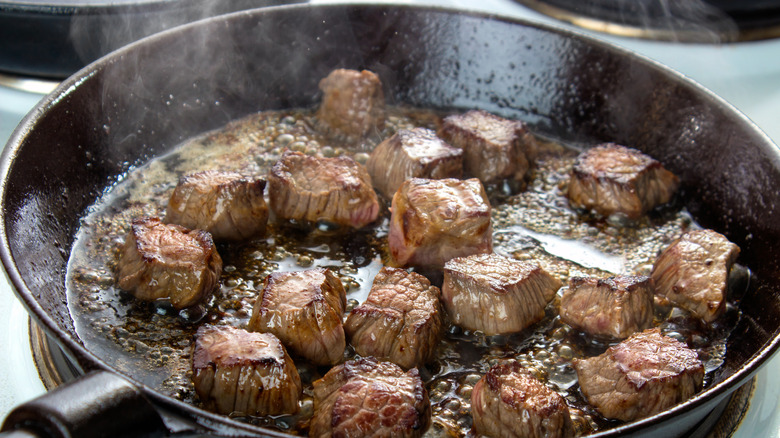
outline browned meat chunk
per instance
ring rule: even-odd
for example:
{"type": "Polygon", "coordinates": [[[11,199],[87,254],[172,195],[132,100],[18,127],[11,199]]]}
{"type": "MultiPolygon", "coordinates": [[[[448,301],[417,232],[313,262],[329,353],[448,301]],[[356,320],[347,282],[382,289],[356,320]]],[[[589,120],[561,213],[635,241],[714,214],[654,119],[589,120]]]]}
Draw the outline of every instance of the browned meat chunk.
{"type": "Polygon", "coordinates": [[[294,353],[307,359],[318,365],[335,364],[341,360],[346,346],[346,341],[342,322],[342,318],[346,304],[346,292],[341,282],[330,270],[320,268],[296,272],[273,273],[269,275],[256,301],[249,324],[249,330],[274,333],[294,353]]]}
{"type": "Polygon", "coordinates": [[[563,284],[536,264],[516,260],[494,254],[480,254],[466,257],[453,258],[444,265],[444,281],[442,287],[442,295],[445,308],[453,323],[470,330],[479,330],[488,335],[505,334],[518,332],[543,318],[545,314],[545,308],[563,284]]]}
{"type": "Polygon", "coordinates": [[[491,208],[484,188],[478,179],[459,180],[455,179],[434,180],[414,178],[404,182],[392,200],[391,215],[388,243],[393,258],[398,266],[412,266],[440,268],[451,258],[473,254],[492,252],[492,239],[491,208]]]}
{"type": "Polygon", "coordinates": [[[574,367],[578,376],[580,387],[588,402],[607,418],[629,421],[650,416],[669,408],[691,397],[702,388],[704,369],[696,353],[684,344],[672,338],[662,335],[659,329],[650,329],[634,335],[609,349],[601,355],[587,359],[574,361],[574,367]]]}
{"type": "Polygon", "coordinates": [[[302,384],[296,368],[281,342],[274,335],[266,333],[253,333],[227,326],[206,326],[198,328],[193,359],[193,381],[196,392],[207,409],[223,414],[264,415],[290,414],[298,411],[298,403],[302,390],[302,384]]]}
{"type": "Polygon", "coordinates": [[[537,146],[533,137],[522,122],[503,118],[481,110],[472,110],[460,115],[447,116],[437,134],[451,145],[464,149],[464,166],[466,174],[477,178],[486,183],[490,183],[509,178],[517,180],[522,180],[529,168],[529,164],[535,157],[537,146]]]}
{"type": "Polygon", "coordinates": [[[606,143],[583,152],[576,160],[568,187],[568,198],[574,207],[592,210],[604,216],[620,213],[631,219],[635,219],[657,206],[669,202],[679,185],[679,179],[663,167],[659,162],[637,150],[612,143],[606,143]]]}
{"type": "Polygon", "coordinates": [[[617,276],[604,279],[581,277],[573,277],[569,279],[569,288],[565,290],[561,298],[560,311],[561,320],[572,327],[598,337],[624,339],[636,332],[642,331],[652,326],[653,318],[653,288],[649,277],[617,276]]]}
{"type": "Polygon", "coordinates": [[[496,364],[475,384],[471,397],[471,409],[475,430],[479,436],[517,438],[535,437],[554,438],[573,437],[574,433],[573,425],[565,399],[559,394],[546,386],[515,361],[496,364]]]}
{"type": "Polygon", "coordinates": [[[385,120],[385,104],[382,84],[378,76],[372,72],[366,70],[360,71],[345,69],[338,69],[333,71],[325,78],[320,81],[319,86],[323,93],[322,101],[317,114],[318,119],[331,131],[350,137],[362,137],[374,132],[380,131],[384,128],[385,120]]]}
{"type": "Polygon", "coordinates": [[[209,232],[215,240],[240,240],[260,236],[265,232],[268,216],[268,209],[263,197],[265,181],[260,179],[251,180],[235,172],[205,171],[183,176],[172,194],[167,207],[165,221],[194,229],[201,229],[209,232]]]}
{"type": "Polygon", "coordinates": [[[403,182],[413,177],[434,179],[453,178],[461,178],[463,171],[463,151],[448,144],[436,136],[435,132],[425,128],[414,128],[410,130],[401,130],[378,145],[372,153],[366,165],[375,187],[390,200],[403,182]]]}
{"type": "Polygon", "coordinates": [[[379,362],[373,358],[359,358],[334,367],[320,379],[313,383],[314,399],[314,415],[311,422],[309,436],[319,438],[332,437],[403,437],[410,438],[422,436],[431,423],[431,409],[427,392],[416,368],[404,373],[400,367],[389,362],[379,362]]]}
{"type": "Polygon", "coordinates": [[[378,198],[372,186],[371,179],[365,167],[346,156],[333,158],[317,158],[297,152],[286,151],[270,171],[268,179],[270,200],[270,207],[279,219],[309,222],[325,221],[337,224],[359,228],[371,223],[378,217],[379,209],[378,198]]]}
{"type": "Polygon", "coordinates": [[[422,275],[401,269],[383,267],[374,279],[372,288],[365,302],[353,309],[345,323],[345,330],[358,354],[362,356],[372,356],[382,359],[386,359],[407,369],[426,363],[434,354],[444,329],[443,311],[439,302],[440,290],[422,275]]]}
{"type": "Polygon", "coordinates": [[[222,260],[215,248],[210,233],[200,230],[190,230],[179,225],[165,224],[158,218],[144,218],[134,220],[120,254],[117,269],[117,285],[122,289],[128,291],[139,299],[148,301],[168,299],[173,307],[180,309],[192,306],[205,300],[217,286],[222,269],[222,260]]]}
{"type": "Polygon", "coordinates": [[[706,322],[712,322],[724,312],[725,308],[729,271],[740,252],[739,247],[717,232],[710,230],[698,230],[686,233],[668,247],[656,258],[651,275],[655,283],[655,292],[657,296],[689,311],[706,322]]]}

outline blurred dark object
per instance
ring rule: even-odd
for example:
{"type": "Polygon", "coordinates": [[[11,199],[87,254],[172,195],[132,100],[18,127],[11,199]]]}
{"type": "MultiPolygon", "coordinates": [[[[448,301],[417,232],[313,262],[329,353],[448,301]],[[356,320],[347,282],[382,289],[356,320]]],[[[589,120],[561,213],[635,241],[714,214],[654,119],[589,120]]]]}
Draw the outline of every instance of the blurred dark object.
{"type": "Polygon", "coordinates": [[[546,15],[588,29],[616,35],[656,40],[714,44],[775,38],[780,37],[780,2],[773,0],[745,0],[741,1],[725,0],[517,0],[518,2],[546,15]]]}
{"type": "Polygon", "coordinates": [[[13,75],[51,79],[64,79],[84,66],[115,49],[154,33],[179,25],[220,14],[259,7],[302,2],[306,0],[19,0],[15,1],[0,1],[0,72],[13,75]]]}

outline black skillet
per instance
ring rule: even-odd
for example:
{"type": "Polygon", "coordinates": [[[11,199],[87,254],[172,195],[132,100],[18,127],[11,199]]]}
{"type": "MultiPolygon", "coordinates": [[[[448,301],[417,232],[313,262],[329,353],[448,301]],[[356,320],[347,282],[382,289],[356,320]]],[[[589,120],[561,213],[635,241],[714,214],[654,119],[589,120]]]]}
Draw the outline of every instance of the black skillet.
{"type": "MultiPolygon", "coordinates": [[[[654,156],[681,177],[684,202],[698,222],[726,234],[743,248],[739,261],[753,271],[750,289],[739,304],[743,315],[728,342],[726,360],[707,389],[686,402],[654,416],[602,432],[598,435],[676,436],[692,428],[758,370],[778,348],[780,326],[780,222],[776,219],[780,198],[780,150],[747,119],[714,95],[685,78],[641,57],[573,33],[485,15],[405,6],[332,5],[279,7],[212,18],[145,39],[96,62],[63,83],[27,116],[11,139],[2,156],[2,241],[0,255],[16,292],[34,318],[84,369],[114,371],[97,375],[109,383],[88,384],[87,396],[104,397],[91,388],[107,386],[109,406],[98,427],[120,427],[122,402],[135,403],[138,393],[150,401],[162,418],[139,422],[175,430],[208,430],[223,433],[261,433],[256,429],[177,401],[153,390],[135,370],[122,368],[122,352],[85,350],[66,307],[65,268],[80,218],[102,192],[132,167],[173,148],[183,140],[259,110],[315,106],[319,98],[317,82],[335,67],[367,68],[381,75],[390,103],[445,109],[478,108],[527,121],[535,132],[586,147],[606,140],[634,146],[654,156]],[[183,426],[173,418],[188,420],[192,427],[183,426]],[[114,384],[120,374],[131,381],[114,384]]],[[[31,427],[35,416],[56,422],[57,407],[73,407],[78,403],[68,399],[22,406],[9,416],[5,428],[31,427]]],[[[87,408],[76,411],[75,428],[97,421],[87,408]]]]}
{"type": "Polygon", "coordinates": [[[0,1],[0,72],[19,76],[64,79],[98,58],[133,41],[160,31],[200,19],[230,12],[257,7],[301,2],[306,0],[14,0],[0,1]]]}

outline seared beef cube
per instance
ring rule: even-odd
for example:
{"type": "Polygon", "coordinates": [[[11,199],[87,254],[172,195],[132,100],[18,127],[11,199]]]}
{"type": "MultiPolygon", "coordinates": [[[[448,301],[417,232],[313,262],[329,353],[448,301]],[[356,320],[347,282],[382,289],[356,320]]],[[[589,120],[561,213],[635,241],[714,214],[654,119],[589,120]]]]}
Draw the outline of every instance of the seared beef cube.
{"type": "Polygon", "coordinates": [[[688,348],[685,344],[664,335],[656,328],[635,334],[622,342],[609,348],[602,355],[582,360],[575,360],[573,365],[577,373],[580,387],[588,402],[607,418],[629,421],[647,417],[667,409],[691,397],[702,388],[704,368],[695,351],[688,348]]]}
{"type": "Polygon", "coordinates": [[[522,122],[503,118],[481,110],[472,110],[460,115],[446,116],[438,133],[440,137],[452,145],[464,150],[464,167],[467,175],[476,177],[485,183],[490,183],[505,179],[522,180],[529,168],[529,163],[535,158],[537,146],[535,141],[522,122]]]}
{"type": "Polygon", "coordinates": [[[215,240],[241,240],[260,236],[265,232],[268,216],[268,208],[263,197],[263,191],[266,184],[264,180],[245,178],[236,172],[204,171],[182,177],[170,198],[167,208],[165,221],[194,229],[201,229],[209,232],[215,240]]]}
{"type": "Polygon", "coordinates": [[[222,260],[215,247],[210,234],[202,230],[190,230],[179,225],[165,224],[158,218],[141,218],[133,221],[118,260],[117,273],[117,283],[118,287],[129,292],[139,299],[149,301],[167,299],[174,308],[181,309],[195,305],[205,300],[217,286],[222,269],[222,260]]]}
{"type": "Polygon", "coordinates": [[[580,277],[569,278],[569,289],[565,290],[561,298],[560,309],[561,320],[572,327],[598,337],[624,339],[636,332],[652,327],[654,296],[650,277],[616,276],[603,279],[580,277]]]}
{"type": "Polygon", "coordinates": [[[360,358],[343,363],[333,368],[320,379],[313,383],[314,401],[314,415],[311,422],[309,433],[309,437],[405,437],[410,438],[422,436],[431,423],[431,409],[427,392],[416,368],[405,372],[397,365],[387,362],[380,362],[373,358],[360,358]]]}
{"type": "Polygon", "coordinates": [[[353,309],[345,323],[345,330],[358,354],[362,356],[372,356],[382,359],[386,359],[407,369],[422,365],[432,358],[442,335],[444,327],[443,312],[439,301],[440,291],[436,286],[432,286],[427,278],[419,274],[401,269],[383,267],[374,279],[372,288],[365,302],[353,309]]]}
{"type": "Polygon", "coordinates": [[[724,236],[712,230],[698,230],[686,233],[676,240],[657,257],[651,275],[655,283],[655,292],[657,296],[689,311],[706,322],[712,322],[724,312],[725,308],[729,272],[740,251],[739,247],[724,236]]]}
{"type": "Polygon", "coordinates": [[[466,257],[453,258],[444,265],[444,281],[442,287],[442,295],[445,308],[453,323],[470,330],[478,330],[488,335],[515,333],[521,331],[544,317],[547,304],[551,301],[561,286],[561,282],[536,264],[512,259],[495,254],[480,254],[466,257]]]}
{"type": "Polygon", "coordinates": [[[675,175],[664,168],[661,163],[637,150],[612,143],[606,143],[583,152],[577,159],[573,168],[568,188],[568,197],[572,206],[592,210],[604,216],[620,213],[631,219],[636,219],[651,209],[670,201],[679,185],[679,180],[675,175]]]}
{"type": "Polygon", "coordinates": [[[309,222],[325,221],[337,224],[360,228],[372,222],[378,217],[379,207],[377,195],[373,189],[370,176],[364,166],[345,156],[333,158],[317,158],[297,152],[286,151],[270,171],[268,179],[271,210],[281,219],[309,222]]]}
{"type": "Polygon", "coordinates": [[[366,165],[376,189],[390,200],[403,182],[413,177],[434,179],[453,178],[461,178],[463,171],[463,151],[448,144],[436,136],[435,132],[425,128],[414,128],[410,130],[401,130],[378,145],[372,153],[366,165]]]}
{"type": "Polygon", "coordinates": [[[193,359],[193,381],[196,392],[207,409],[223,414],[264,415],[290,414],[298,411],[298,403],[302,390],[301,380],[294,364],[279,339],[268,333],[254,333],[228,326],[206,326],[198,328],[193,359]]]}
{"type": "Polygon", "coordinates": [[[414,178],[404,182],[392,199],[391,216],[388,243],[392,256],[398,266],[412,266],[440,268],[451,258],[475,254],[492,252],[492,239],[491,208],[484,188],[478,179],[461,180],[453,179],[434,180],[414,178]]]}
{"type": "Polygon", "coordinates": [[[346,346],[346,341],[342,321],[344,310],[346,306],[346,292],[341,282],[330,270],[319,268],[296,272],[270,273],[256,301],[249,325],[251,331],[274,333],[294,353],[307,359],[318,365],[335,364],[341,360],[346,346]]]}
{"type": "Polygon", "coordinates": [[[529,437],[561,438],[574,436],[574,431],[568,407],[564,398],[538,380],[515,360],[494,365],[474,386],[471,397],[471,411],[474,423],[474,429],[479,436],[524,438],[529,437]]]}
{"type": "Polygon", "coordinates": [[[317,118],[333,133],[345,135],[349,137],[362,137],[374,132],[380,131],[384,128],[385,120],[385,104],[382,84],[378,76],[372,72],[365,70],[361,71],[345,69],[338,69],[333,71],[325,78],[320,81],[319,86],[323,93],[321,104],[317,113],[317,118]]]}

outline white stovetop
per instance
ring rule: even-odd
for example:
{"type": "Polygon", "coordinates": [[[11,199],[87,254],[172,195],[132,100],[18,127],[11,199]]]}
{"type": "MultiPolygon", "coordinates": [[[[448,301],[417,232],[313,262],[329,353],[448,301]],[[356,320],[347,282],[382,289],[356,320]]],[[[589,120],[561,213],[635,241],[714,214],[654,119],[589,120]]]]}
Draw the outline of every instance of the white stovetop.
{"type": "MultiPolygon", "coordinates": [[[[722,97],[750,118],[779,144],[780,142],[780,40],[719,46],[660,43],[608,36],[582,31],[635,51],[669,66],[692,78],[722,97]]],[[[0,279],[0,375],[0,418],[4,418],[12,407],[43,393],[45,389],[39,379],[30,353],[27,318],[25,311],[14,295],[3,275],[0,279]]],[[[756,392],[748,412],[734,438],[780,438],[780,355],[776,355],[758,374],[756,392]]],[[[41,94],[23,92],[0,86],[0,145],[4,145],[11,132],[26,112],[40,100],[41,94]]],[[[563,27],[568,27],[509,0],[427,0],[425,3],[483,11],[518,17],[563,27]]],[[[329,3],[333,0],[311,0],[311,3],[329,3]]],[[[406,4],[421,2],[406,0],[406,4]]]]}

